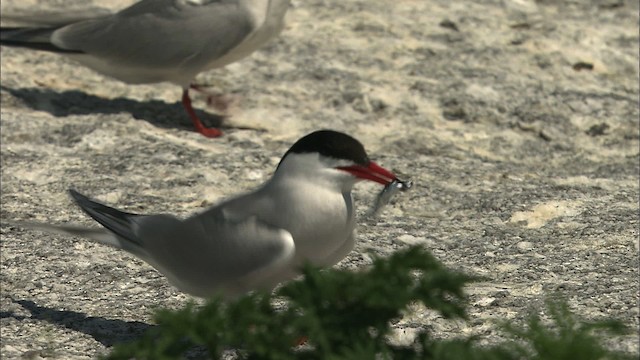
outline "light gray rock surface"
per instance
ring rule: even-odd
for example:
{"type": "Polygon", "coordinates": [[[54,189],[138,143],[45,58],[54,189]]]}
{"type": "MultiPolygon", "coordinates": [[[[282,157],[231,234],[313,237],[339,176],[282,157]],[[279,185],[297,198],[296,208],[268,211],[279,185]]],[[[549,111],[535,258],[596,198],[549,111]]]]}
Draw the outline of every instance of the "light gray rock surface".
{"type": "MultiPolygon", "coordinates": [[[[638,213],[639,209],[638,2],[622,0],[558,1],[506,0],[451,1],[445,0],[297,0],[288,15],[288,26],[279,39],[249,58],[224,69],[203,74],[198,80],[242,97],[221,139],[207,139],[194,132],[179,102],[180,89],[170,84],[130,86],[105,78],[56,55],[2,47],[1,119],[2,219],[92,224],[66,196],[69,187],[131,212],[169,212],[182,215],[200,211],[223,197],[252,188],[269,177],[286,148],[299,137],[320,127],[345,131],[362,140],[374,160],[415,181],[411,192],[397,196],[377,219],[360,221],[357,249],[338,266],[356,270],[370,263],[371,253],[384,256],[408,244],[423,244],[447,265],[492,279],[469,287],[471,322],[451,323],[418,309],[398,323],[398,341],[409,341],[417,329],[426,326],[443,338],[479,333],[488,343],[499,340],[492,319],[520,319],[530,310],[540,309],[546,296],[557,293],[567,298],[573,310],[588,319],[621,318],[636,332],[609,345],[638,354],[638,213]]],[[[1,358],[89,359],[103,353],[116,342],[134,338],[150,326],[154,307],[178,308],[188,300],[152,268],[122,252],[82,240],[3,226],[1,230],[1,358]]],[[[2,10],[90,6],[86,0],[3,0],[2,10]]],[[[355,192],[359,214],[364,215],[380,187],[362,183],[355,192]]],[[[107,0],[92,4],[118,9],[131,1],[107,0]]],[[[194,106],[205,109],[201,97],[194,106]]]]}

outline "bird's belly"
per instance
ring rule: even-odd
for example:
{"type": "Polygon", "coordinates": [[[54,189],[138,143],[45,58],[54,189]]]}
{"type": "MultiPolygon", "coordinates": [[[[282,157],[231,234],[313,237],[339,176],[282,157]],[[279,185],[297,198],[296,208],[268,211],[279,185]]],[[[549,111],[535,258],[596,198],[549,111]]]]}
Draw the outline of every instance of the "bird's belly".
{"type": "Polygon", "coordinates": [[[69,55],[70,58],[99,73],[129,84],[143,84],[165,82],[170,82],[184,87],[188,85],[196,74],[181,72],[178,67],[147,67],[133,66],[129,64],[116,63],[97,57],[85,54],[69,55]]]}

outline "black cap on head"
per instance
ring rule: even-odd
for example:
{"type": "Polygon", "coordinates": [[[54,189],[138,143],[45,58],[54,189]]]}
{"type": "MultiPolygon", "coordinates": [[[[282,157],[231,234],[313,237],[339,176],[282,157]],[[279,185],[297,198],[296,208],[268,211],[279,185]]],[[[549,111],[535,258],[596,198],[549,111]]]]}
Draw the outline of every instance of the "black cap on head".
{"type": "Polygon", "coordinates": [[[316,152],[322,155],[336,159],[341,159],[348,160],[360,165],[368,165],[370,162],[363,145],[356,139],[346,134],[331,130],[320,130],[309,134],[298,140],[284,155],[283,159],[290,153],[311,153],[316,152]]]}

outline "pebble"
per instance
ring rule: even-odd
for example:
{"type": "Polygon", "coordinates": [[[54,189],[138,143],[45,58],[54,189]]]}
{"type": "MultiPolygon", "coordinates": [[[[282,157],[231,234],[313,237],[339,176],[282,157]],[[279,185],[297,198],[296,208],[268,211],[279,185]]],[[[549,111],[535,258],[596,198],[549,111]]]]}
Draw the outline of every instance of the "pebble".
{"type": "Polygon", "coordinates": [[[518,249],[522,250],[524,251],[533,249],[533,243],[525,241],[521,242],[520,242],[516,245],[518,249]]]}
{"type": "Polygon", "coordinates": [[[399,242],[404,244],[413,245],[424,244],[428,242],[428,240],[424,237],[417,237],[412,235],[406,234],[399,236],[396,240],[399,242]]]}

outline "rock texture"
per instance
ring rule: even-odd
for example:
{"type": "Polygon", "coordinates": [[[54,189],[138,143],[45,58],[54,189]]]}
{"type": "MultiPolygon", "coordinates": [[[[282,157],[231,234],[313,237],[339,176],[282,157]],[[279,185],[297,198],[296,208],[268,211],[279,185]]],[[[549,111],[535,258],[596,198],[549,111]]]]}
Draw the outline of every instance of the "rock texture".
{"type": "MultiPolygon", "coordinates": [[[[2,47],[1,122],[2,209],[0,294],[2,335],[1,358],[30,358],[85,359],[105,353],[114,343],[134,338],[150,326],[153,308],[182,306],[187,300],[153,269],[125,253],[78,239],[29,231],[5,224],[10,220],[91,223],[71,202],[65,192],[70,187],[131,212],[168,212],[184,215],[199,211],[229,195],[252,188],[269,177],[283,152],[299,137],[318,128],[331,128],[351,133],[364,143],[374,160],[415,181],[411,192],[399,195],[375,220],[363,217],[380,187],[360,184],[355,192],[360,220],[357,249],[338,266],[355,270],[369,265],[372,254],[384,256],[408,244],[423,244],[449,266],[485,276],[490,280],[469,287],[471,322],[453,324],[419,308],[397,324],[399,341],[409,341],[416,330],[426,326],[443,338],[476,333],[488,342],[499,341],[492,319],[521,319],[528,311],[540,309],[546,296],[558,294],[568,299],[573,310],[588,319],[621,318],[636,331],[610,346],[638,354],[638,220],[639,202],[638,2],[623,0],[488,0],[466,1],[428,0],[295,0],[288,16],[288,26],[279,39],[244,61],[201,75],[198,80],[241,98],[225,126],[226,136],[209,140],[194,132],[179,103],[180,89],[170,84],[130,86],[103,77],[61,56],[2,47]]],[[[81,8],[92,3],[84,0],[3,0],[2,11],[81,8]]],[[[92,1],[116,10],[130,3],[126,0],[92,1]]],[[[207,110],[201,97],[194,106],[207,110]]]]}

